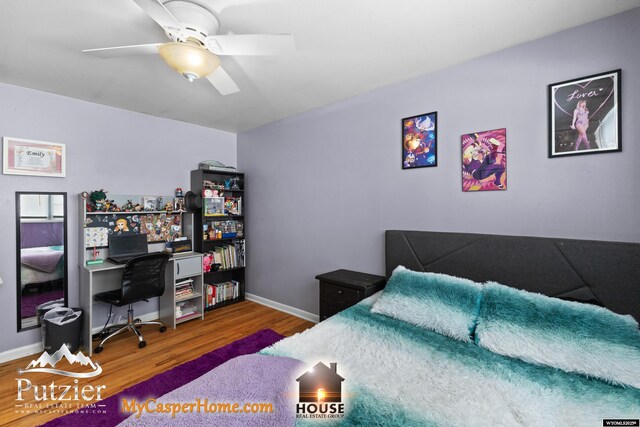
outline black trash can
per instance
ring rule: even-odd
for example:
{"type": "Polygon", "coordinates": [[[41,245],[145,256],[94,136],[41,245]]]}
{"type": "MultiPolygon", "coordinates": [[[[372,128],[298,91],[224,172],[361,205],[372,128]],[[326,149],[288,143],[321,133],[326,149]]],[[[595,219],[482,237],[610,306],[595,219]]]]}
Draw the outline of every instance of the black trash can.
{"type": "Polygon", "coordinates": [[[81,336],[83,316],[82,308],[75,308],[58,307],[48,310],[42,317],[41,329],[42,333],[42,339],[44,350],[52,354],[58,350],[65,343],[70,352],[75,353],[78,349],[81,343],[81,336]]]}
{"type": "Polygon", "coordinates": [[[41,325],[43,315],[51,309],[55,308],[59,308],[64,306],[64,298],[59,298],[61,299],[46,302],[37,306],[36,310],[37,316],[37,323],[41,325]]]}

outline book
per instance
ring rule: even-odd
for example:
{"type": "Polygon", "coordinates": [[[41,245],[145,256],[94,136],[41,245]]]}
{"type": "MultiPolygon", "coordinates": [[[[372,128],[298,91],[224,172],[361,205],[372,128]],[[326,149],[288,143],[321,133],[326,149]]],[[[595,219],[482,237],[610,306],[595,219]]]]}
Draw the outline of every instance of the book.
{"type": "Polygon", "coordinates": [[[238,281],[232,280],[230,281],[207,285],[207,301],[206,306],[211,307],[222,302],[238,298],[239,294],[239,290],[240,284],[238,281]]]}

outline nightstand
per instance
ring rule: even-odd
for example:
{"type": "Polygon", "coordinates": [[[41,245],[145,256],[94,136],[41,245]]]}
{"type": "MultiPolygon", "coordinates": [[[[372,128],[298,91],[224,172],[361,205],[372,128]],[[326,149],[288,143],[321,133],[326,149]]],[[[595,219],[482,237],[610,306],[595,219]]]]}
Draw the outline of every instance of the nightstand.
{"type": "Polygon", "coordinates": [[[320,322],[335,314],[357,303],[363,299],[383,289],[386,283],[386,277],[347,270],[342,269],[315,276],[320,286],[320,322]]]}

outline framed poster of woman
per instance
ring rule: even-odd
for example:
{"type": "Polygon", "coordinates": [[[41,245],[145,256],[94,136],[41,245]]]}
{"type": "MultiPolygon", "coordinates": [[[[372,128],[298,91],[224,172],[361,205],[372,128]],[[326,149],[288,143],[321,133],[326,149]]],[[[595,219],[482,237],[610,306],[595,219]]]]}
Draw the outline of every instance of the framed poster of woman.
{"type": "Polygon", "coordinates": [[[548,86],[549,114],[549,157],[559,157],[584,154],[621,151],[620,69],[613,71],[555,83],[548,86]]]}

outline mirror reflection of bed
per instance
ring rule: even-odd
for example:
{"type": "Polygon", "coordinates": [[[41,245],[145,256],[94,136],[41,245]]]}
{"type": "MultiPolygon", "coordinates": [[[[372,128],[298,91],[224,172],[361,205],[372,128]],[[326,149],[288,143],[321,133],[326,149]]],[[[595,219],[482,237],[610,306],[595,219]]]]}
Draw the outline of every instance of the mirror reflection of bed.
{"type": "Polygon", "coordinates": [[[17,307],[18,311],[18,331],[40,326],[37,308],[46,304],[58,302],[65,305],[66,273],[66,193],[16,193],[18,229],[18,255],[19,282],[17,307]]]}

